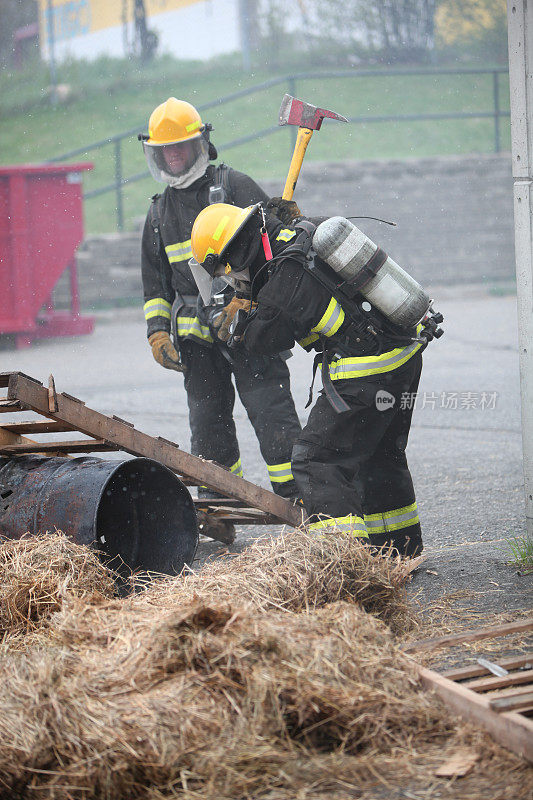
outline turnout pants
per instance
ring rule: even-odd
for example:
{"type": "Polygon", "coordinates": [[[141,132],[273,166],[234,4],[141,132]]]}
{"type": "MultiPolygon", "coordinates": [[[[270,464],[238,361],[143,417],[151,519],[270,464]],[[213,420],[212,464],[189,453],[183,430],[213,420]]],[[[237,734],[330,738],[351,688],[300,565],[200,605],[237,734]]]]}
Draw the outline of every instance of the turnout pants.
{"type": "Polygon", "coordinates": [[[383,374],[336,382],[336,388],[351,409],[342,413],[336,413],[322,391],[311,412],[307,423],[293,448],[292,467],[294,476],[310,520],[310,528],[320,531],[334,528],[346,531],[373,545],[392,545],[402,554],[413,556],[422,551],[422,537],[413,484],[405,453],[411,422],[415,394],[418,387],[422,363],[421,354],[416,354],[400,368],[383,374]]]}
{"type": "Polygon", "coordinates": [[[257,436],[262,456],[266,463],[273,491],[279,495],[291,499],[298,495],[291,469],[291,456],[293,443],[301,432],[301,428],[290,390],[290,374],[286,363],[279,357],[249,357],[238,353],[231,364],[217,345],[209,347],[186,340],[180,340],[180,349],[186,369],[185,386],[187,394],[191,435],[191,452],[229,468],[233,473],[242,476],[242,468],[233,415],[235,391],[232,381],[233,376],[238,393],[257,436]]]}

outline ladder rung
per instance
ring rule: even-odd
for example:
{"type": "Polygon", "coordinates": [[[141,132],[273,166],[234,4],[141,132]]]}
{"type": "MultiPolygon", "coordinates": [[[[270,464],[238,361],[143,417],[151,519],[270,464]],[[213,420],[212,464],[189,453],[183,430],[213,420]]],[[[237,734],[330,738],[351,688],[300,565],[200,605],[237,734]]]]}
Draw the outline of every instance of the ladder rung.
{"type": "Polygon", "coordinates": [[[0,428],[17,434],[38,433],[43,433],[70,432],[76,429],[66,423],[53,420],[43,422],[37,421],[25,421],[18,423],[8,423],[0,425],[0,428]]]}
{"type": "Polygon", "coordinates": [[[0,399],[0,413],[9,413],[21,411],[23,410],[21,403],[17,400],[0,399]]]}
{"type": "Polygon", "coordinates": [[[0,453],[10,455],[53,452],[66,453],[101,452],[119,450],[117,446],[104,440],[82,440],[82,441],[34,443],[30,444],[23,443],[0,446],[0,453]]]}

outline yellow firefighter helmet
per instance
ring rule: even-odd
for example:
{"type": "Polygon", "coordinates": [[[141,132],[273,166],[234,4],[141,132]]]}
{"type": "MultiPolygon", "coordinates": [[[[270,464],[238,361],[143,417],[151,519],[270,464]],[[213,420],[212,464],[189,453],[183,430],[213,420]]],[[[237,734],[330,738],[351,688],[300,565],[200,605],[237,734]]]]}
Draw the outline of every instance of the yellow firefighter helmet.
{"type": "Polygon", "coordinates": [[[216,203],[208,206],[201,211],[194,223],[191,235],[191,247],[194,257],[198,263],[202,263],[208,255],[213,254],[222,257],[235,236],[240,232],[259,207],[260,203],[244,208],[224,203],[216,203]]]}
{"type": "Polygon", "coordinates": [[[185,188],[204,175],[208,165],[210,149],[209,136],[210,126],[203,125],[199,112],[189,103],[172,97],[157,107],[150,116],[148,136],[140,134],[139,138],[142,142],[149,169],[154,179],[178,189],[185,188]]]}
{"type": "Polygon", "coordinates": [[[204,127],[199,112],[188,102],[171,97],[169,99],[155,108],[149,119],[147,144],[154,145],[163,145],[181,142],[200,136],[204,127]]]}

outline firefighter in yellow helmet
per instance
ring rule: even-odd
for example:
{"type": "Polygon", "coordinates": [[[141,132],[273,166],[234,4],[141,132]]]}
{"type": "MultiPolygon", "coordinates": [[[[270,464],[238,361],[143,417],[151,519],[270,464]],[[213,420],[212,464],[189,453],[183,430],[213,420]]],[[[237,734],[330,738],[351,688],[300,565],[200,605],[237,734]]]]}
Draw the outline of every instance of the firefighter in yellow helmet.
{"type": "Polygon", "coordinates": [[[149,120],[149,132],[147,137],[142,137],[143,146],[150,172],[156,181],[166,183],[175,188],[185,188],[205,174],[209,159],[209,134],[210,126],[203,125],[201,118],[197,110],[187,102],[172,97],[155,109],[149,120]]]}
{"type": "Polygon", "coordinates": [[[285,225],[256,203],[242,209],[223,203],[203,210],[194,223],[191,239],[194,261],[190,264],[202,293],[208,294],[210,282],[222,275],[235,287],[240,305],[228,306],[216,321],[217,335],[237,351],[266,354],[299,344],[308,351],[316,349],[315,370],[320,363],[323,388],[292,451],[291,466],[309,521],[309,529],[318,533],[345,532],[373,546],[391,546],[402,555],[415,556],[422,550],[422,534],[413,484],[405,453],[414,406],[402,404],[402,397],[415,397],[422,366],[422,352],[432,339],[440,337],[442,316],[433,312],[429,296],[375,244],[347,220],[340,217],[320,221],[302,218],[293,225],[285,225]],[[387,277],[382,277],[379,294],[374,283],[371,303],[365,298],[366,284],[387,264],[387,277]],[[394,316],[399,307],[406,316],[394,316]]]}
{"type": "Polygon", "coordinates": [[[233,355],[214,334],[212,319],[233,300],[234,292],[223,279],[213,284],[213,292],[198,300],[198,288],[188,265],[192,254],[190,241],[193,222],[198,214],[213,203],[224,201],[231,208],[267,201],[268,197],[250,177],[223,164],[216,167],[209,163],[217,158],[217,152],[210,140],[211,126],[203,123],[199,113],[190,103],[171,97],[155,109],[149,118],[148,135],[139,135],[152,177],[167,185],[162,194],[154,196],[145,223],[142,244],[142,273],[148,338],[155,360],[164,367],[183,372],[188,401],[192,453],[220,463],[239,476],[243,474],[233,415],[235,394],[232,379],[256,433],[274,491],[290,499],[296,492],[290,466],[291,446],[301,429],[290,391],[290,377],[286,362],[278,355],[255,357],[244,353],[233,355]]]}

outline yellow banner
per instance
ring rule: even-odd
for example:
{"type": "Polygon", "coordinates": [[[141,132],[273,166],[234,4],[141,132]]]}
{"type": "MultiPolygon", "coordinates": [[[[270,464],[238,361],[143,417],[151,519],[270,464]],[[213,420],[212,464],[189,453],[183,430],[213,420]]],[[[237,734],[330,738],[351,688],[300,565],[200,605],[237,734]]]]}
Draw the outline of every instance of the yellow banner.
{"type": "MultiPolygon", "coordinates": [[[[54,37],[57,42],[79,36],[122,25],[133,20],[134,0],[50,0],[39,0],[41,36],[48,41],[48,36],[50,13],[50,5],[54,28],[54,37]]],[[[200,2],[202,0],[145,0],[146,17],[149,18],[165,12],[175,10],[200,2]]]]}

